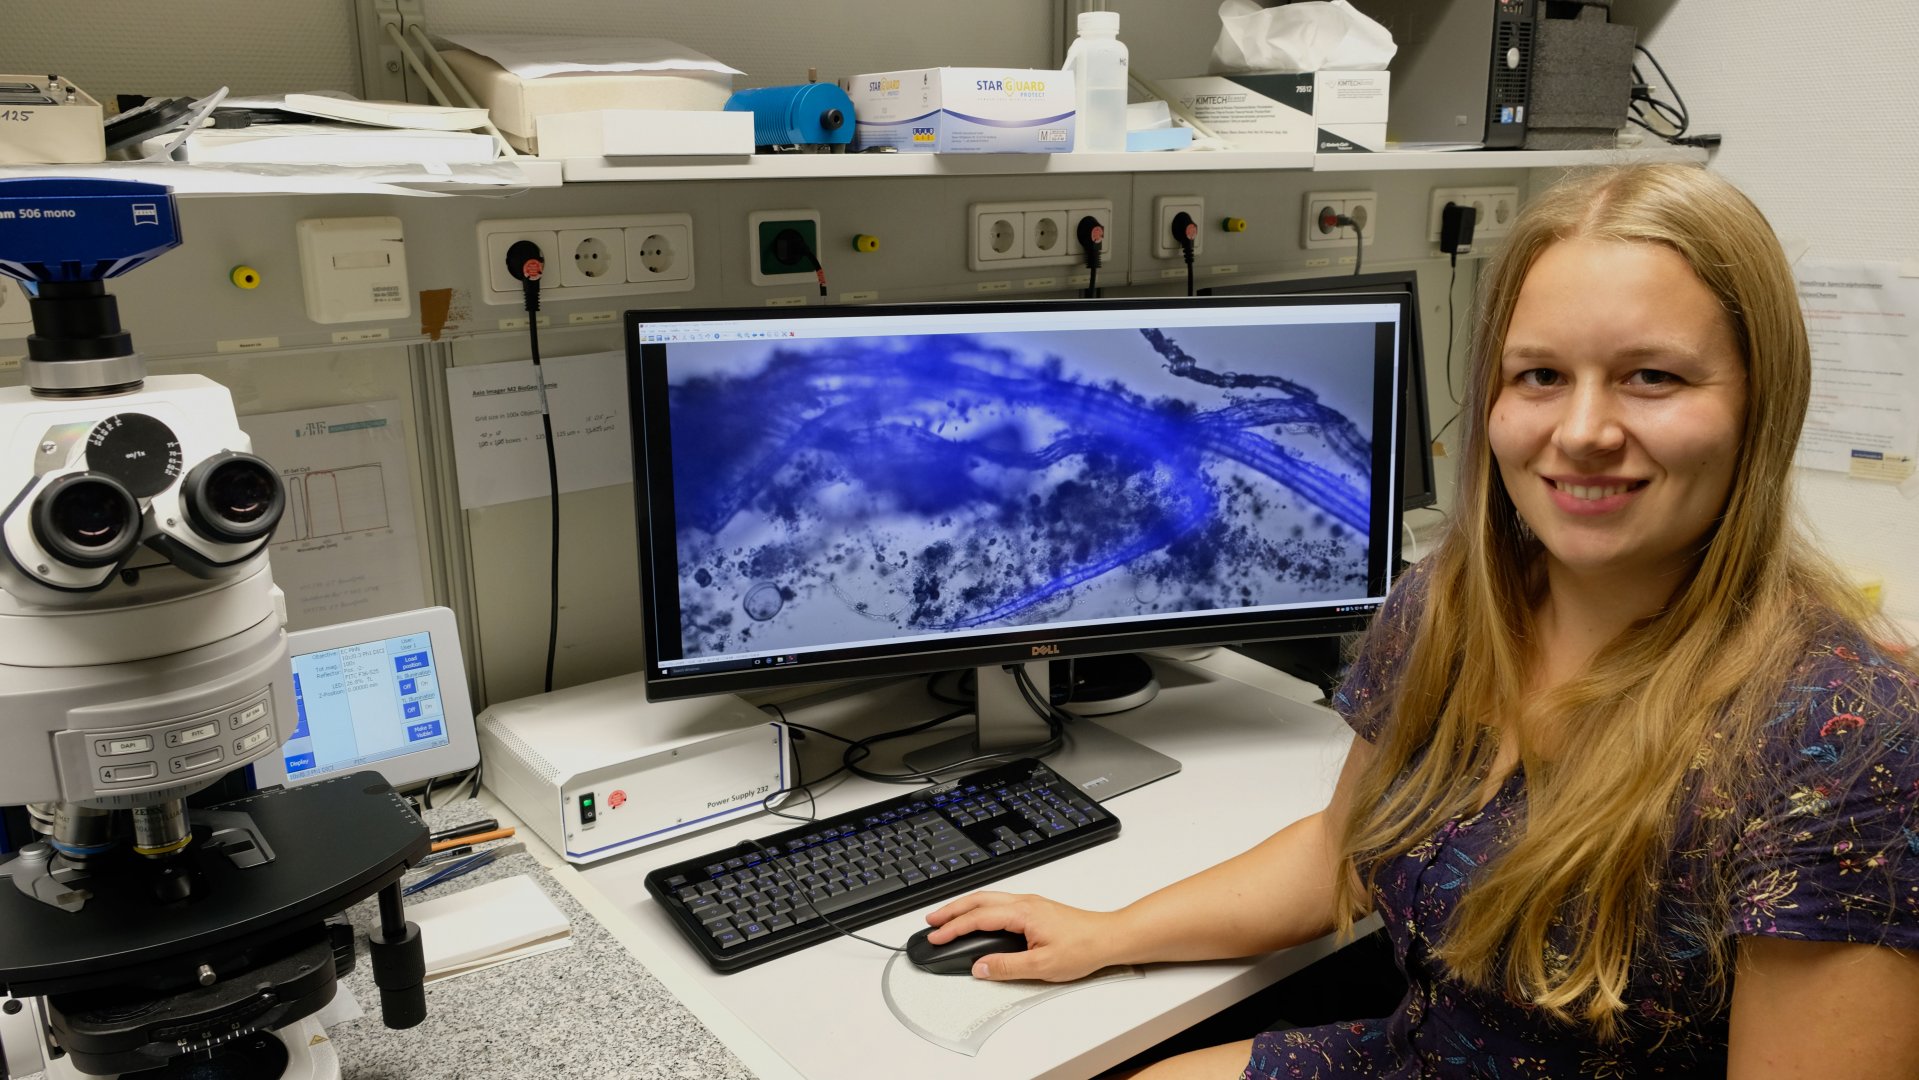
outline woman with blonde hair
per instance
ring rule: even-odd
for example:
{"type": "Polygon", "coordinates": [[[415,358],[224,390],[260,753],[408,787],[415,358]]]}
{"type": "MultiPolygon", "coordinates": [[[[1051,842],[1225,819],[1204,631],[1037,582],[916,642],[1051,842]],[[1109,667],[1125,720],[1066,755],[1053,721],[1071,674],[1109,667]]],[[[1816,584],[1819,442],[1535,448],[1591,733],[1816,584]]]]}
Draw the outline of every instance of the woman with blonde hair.
{"type": "Polygon", "coordinates": [[[1645,165],[1568,180],[1528,204],[1488,271],[1473,341],[1454,524],[1434,553],[1397,583],[1333,702],[1358,732],[1329,806],[1241,855],[1111,913],[1084,912],[1037,897],[974,893],[931,914],[937,942],[981,928],[1023,932],[1028,951],[986,958],[974,971],[984,979],[1074,979],[1107,964],[1242,956],[1301,943],[1377,910],[1410,990],[1391,1017],[1274,1032],[1158,1062],[1142,1077],[1680,1076],[1919,1077],[1919,681],[1878,623],[1792,524],[1791,466],[1810,391],[1810,352],[1788,265],[1764,216],[1734,187],[1702,168],[1645,165]]]}

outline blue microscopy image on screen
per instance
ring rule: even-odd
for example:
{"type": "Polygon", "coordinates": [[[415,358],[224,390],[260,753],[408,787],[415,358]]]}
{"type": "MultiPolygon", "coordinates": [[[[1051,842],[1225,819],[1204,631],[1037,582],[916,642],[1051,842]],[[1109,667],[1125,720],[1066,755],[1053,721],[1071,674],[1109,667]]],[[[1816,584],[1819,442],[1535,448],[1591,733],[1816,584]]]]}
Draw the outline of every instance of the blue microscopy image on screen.
{"type": "Polygon", "coordinates": [[[1030,626],[1132,619],[1367,595],[1374,331],[1370,323],[709,342],[672,347],[669,386],[683,655],[689,658],[1030,626]]]}

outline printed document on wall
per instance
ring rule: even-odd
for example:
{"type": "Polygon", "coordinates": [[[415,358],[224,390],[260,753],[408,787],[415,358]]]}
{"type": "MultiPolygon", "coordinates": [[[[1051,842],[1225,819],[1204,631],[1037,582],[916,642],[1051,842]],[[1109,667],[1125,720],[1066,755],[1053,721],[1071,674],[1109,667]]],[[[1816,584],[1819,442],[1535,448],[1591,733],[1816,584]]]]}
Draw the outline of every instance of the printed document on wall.
{"type": "Polygon", "coordinates": [[[286,592],[290,631],[415,609],[428,604],[418,546],[401,402],[387,400],[241,417],[239,422],[252,440],[253,452],[275,466],[283,478],[288,503],[268,549],[274,581],[286,592]]]}
{"type": "Polygon", "coordinates": [[[1919,326],[1919,277],[1903,276],[1897,263],[1802,257],[1793,269],[1811,345],[1813,370],[1811,400],[1796,459],[1797,465],[1847,473],[1857,477],[1898,481],[1911,476],[1919,456],[1919,326]]]}
{"type": "MultiPolygon", "coordinates": [[[[529,360],[452,368],[446,373],[461,504],[467,509],[548,496],[550,487],[533,365],[529,360]]],[[[560,490],[564,493],[632,482],[631,451],[627,429],[624,353],[617,351],[546,359],[543,366],[554,437],[560,490]]]]}

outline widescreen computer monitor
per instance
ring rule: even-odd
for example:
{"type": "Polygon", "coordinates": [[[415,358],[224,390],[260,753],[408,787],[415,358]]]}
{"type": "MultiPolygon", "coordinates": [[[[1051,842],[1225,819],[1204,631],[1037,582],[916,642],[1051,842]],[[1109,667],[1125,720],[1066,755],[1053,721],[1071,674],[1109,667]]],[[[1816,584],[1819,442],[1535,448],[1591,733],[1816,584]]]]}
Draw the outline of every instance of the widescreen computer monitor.
{"type": "Polygon", "coordinates": [[[1408,360],[1400,433],[1401,507],[1408,511],[1437,505],[1437,484],[1431,447],[1432,443],[1415,271],[1406,270],[1330,277],[1300,278],[1238,284],[1201,290],[1202,295],[1228,296],[1367,293],[1403,293],[1411,300],[1402,348],[1408,360]]]}
{"type": "MultiPolygon", "coordinates": [[[[1399,436],[1411,301],[1403,292],[1378,294],[631,312],[626,315],[647,696],[655,700],[836,679],[978,669],[981,748],[1010,752],[1048,730],[1020,696],[1000,690],[1057,658],[1358,630],[1384,600],[1399,541],[1399,436]]],[[[1092,740],[1095,726],[1079,723],[1070,739],[1092,740]]]]}

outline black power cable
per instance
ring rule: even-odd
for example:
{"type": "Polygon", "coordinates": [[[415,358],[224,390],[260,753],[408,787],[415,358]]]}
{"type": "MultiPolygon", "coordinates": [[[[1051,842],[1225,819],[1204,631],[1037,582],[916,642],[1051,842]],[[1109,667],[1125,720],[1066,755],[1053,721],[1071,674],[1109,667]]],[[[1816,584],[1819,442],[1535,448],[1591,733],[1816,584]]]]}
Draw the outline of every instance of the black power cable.
{"type": "Polygon", "coordinates": [[[1196,296],[1195,269],[1195,252],[1199,229],[1198,224],[1184,211],[1176,214],[1171,223],[1171,235],[1182,252],[1186,269],[1186,296],[1191,297],[1196,296]]]}
{"type": "Polygon", "coordinates": [[[810,265],[817,279],[820,297],[827,297],[829,293],[823,265],[804,235],[795,229],[787,228],[775,235],[772,244],[772,253],[775,259],[784,264],[791,265],[795,264],[810,265]]]}
{"type": "Polygon", "coordinates": [[[1101,250],[1106,229],[1093,215],[1085,215],[1076,225],[1076,235],[1089,271],[1089,280],[1085,298],[1098,298],[1100,294],[1097,282],[1097,275],[1100,268],[1102,256],[1101,250]]]}
{"type": "Polygon", "coordinates": [[[1354,230],[1356,240],[1354,275],[1360,274],[1363,262],[1363,223],[1349,215],[1339,213],[1328,207],[1321,211],[1318,220],[1320,228],[1324,231],[1330,231],[1340,227],[1348,227],[1354,230]]]}
{"type": "Polygon", "coordinates": [[[1678,89],[1653,54],[1642,45],[1635,44],[1635,51],[1644,54],[1673,100],[1670,104],[1657,97],[1635,63],[1631,70],[1632,82],[1628,121],[1674,144],[1710,148],[1717,147],[1722,139],[1718,134],[1689,135],[1690,121],[1689,111],[1678,89]],[[1673,129],[1669,133],[1649,123],[1648,112],[1655,118],[1673,129]]]}
{"type": "Polygon", "coordinates": [[[545,692],[551,692],[557,651],[560,559],[560,495],[555,444],[539,344],[538,321],[540,281],[544,272],[543,256],[537,244],[522,239],[510,246],[506,259],[509,273],[522,283],[524,308],[526,312],[529,343],[544,435],[549,482],[551,517],[548,642],[543,687],[545,692]]]}

